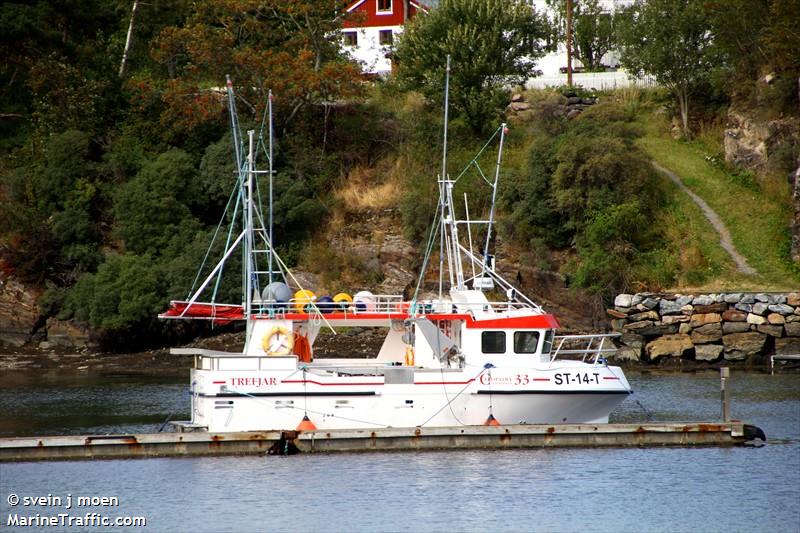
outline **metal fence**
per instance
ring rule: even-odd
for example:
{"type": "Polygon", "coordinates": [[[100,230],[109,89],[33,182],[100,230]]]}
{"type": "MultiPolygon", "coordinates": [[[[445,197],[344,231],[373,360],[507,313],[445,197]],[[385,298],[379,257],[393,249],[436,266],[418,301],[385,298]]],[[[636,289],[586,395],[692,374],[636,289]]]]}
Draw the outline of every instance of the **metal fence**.
{"type": "MultiPolygon", "coordinates": [[[[573,73],[573,85],[580,86],[586,89],[605,90],[611,90],[619,88],[631,87],[646,88],[659,86],[652,76],[648,76],[640,78],[634,77],[629,77],[628,73],[622,70],[611,72],[599,72],[573,73]]],[[[529,79],[526,84],[526,88],[531,89],[540,89],[548,87],[557,87],[567,85],[567,74],[560,74],[556,76],[541,76],[529,79]]]]}

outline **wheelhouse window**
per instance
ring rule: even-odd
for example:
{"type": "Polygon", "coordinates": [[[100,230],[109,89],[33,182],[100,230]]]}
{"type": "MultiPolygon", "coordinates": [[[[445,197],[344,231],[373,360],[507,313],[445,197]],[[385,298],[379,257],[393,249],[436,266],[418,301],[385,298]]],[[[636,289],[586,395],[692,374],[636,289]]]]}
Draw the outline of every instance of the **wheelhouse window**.
{"type": "Polygon", "coordinates": [[[482,352],[486,354],[498,354],[506,352],[506,334],[502,331],[486,331],[482,333],[482,352]]]}
{"type": "Polygon", "coordinates": [[[516,331],[514,334],[514,352],[520,354],[525,354],[536,353],[537,351],[539,339],[539,332],[535,331],[516,331]]]}
{"type": "Polygon", "coordinates": [[[393,35],[392,30],[379,30],[379,45],[391,45],[393,42],[393,35]]]}
{"type": "Polygon", "coordinates": [[[554,330],[547,330],[545,334],[542,353],[545,354],[550,354],[554,338],[554,330]]]}
{"type": "Polygon", "coordinates": [[[357,33],[353,31],[347,31],[343,33],[344,39],[344,45],[353,47],[357,46],[358,42],[357,33]]]}
{"type": "Polygon", "coordinates": [[[377,0],[377,12],[381,13],[392,12],[392,0],[377,0]]]}

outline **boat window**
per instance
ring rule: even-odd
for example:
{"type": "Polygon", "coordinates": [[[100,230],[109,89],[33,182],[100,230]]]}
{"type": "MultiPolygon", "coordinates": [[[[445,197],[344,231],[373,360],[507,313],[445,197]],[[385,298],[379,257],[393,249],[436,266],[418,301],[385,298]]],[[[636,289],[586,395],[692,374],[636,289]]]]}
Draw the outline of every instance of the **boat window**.
{"type": "Polygon", "coordinates": [[[522,354],[535,353],[537,352],[539,337],[539,331],[516,331],[514,334],[514,352],[522,354]]]}
{"type": "Polygon", "coordinates": [[[504,331],[486,331],[482,333],[482,352],[495,354],[500,353],[505,353],[506,349],[506,336],[504,331]]]}
{"type": "Polygon", "coordinates": [[[545,334],[542,353],[547,354],[551,352],[554,336],[554,330],[547,330],[545,334]]]}

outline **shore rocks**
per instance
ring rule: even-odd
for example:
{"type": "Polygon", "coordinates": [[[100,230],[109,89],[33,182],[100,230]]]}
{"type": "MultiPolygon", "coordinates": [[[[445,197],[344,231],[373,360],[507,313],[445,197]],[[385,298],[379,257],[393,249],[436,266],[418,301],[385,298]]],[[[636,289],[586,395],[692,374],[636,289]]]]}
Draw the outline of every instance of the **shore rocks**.
{"type": "Polygon", "coordinates": [[[735,333],[723,336],[724,358],[731,361],[744,360],[748,357],[759,353],[764,348],[766,335],[755,332],[746,332],[744,333],[735,333]]]}
{"type": "Polygon", "coordinates": [[[650,361],[656,362],[663,357],[686,357],[693,348],[693,344],[688,335],[682,334],[676,334],[674,335],[665,335],[647,344],[646,348],[646,352],[650,361]]]}
{"type": "Polygon", "coordinates": [[[616,340],[618,350],[615,361],[638,361],[649,364],[657,364],[670,360],[693,360],[711,363],[727,361],[748,361],[775,353],[800,353],[800,293],[795,292],[786,294],[737,292],[713,294],[654,294],[650,293],[620,294],[614,299],[614,308],[608,310],[613,330],[623,334],[616,340]]]}
{"type": "Polygon", "coordinates": [[[72,321],[63,321],[53,318],[47,319],[47,341],[40,342],[40,347],[49,349],[55,347],[80,349],[86,347],[90,342],[90,334],[88,329],[78,326],[72,321]],[[46,343],[46,347],[41,345],[46,343]]]}

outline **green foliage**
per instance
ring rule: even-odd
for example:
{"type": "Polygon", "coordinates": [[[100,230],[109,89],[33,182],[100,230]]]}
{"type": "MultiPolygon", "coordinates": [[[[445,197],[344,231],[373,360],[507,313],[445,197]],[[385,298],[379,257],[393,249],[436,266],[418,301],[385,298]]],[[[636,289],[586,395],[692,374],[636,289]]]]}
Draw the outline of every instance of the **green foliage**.
{"type": "Polygon", "coordinates": [[[259,119],[269,91],[273,91],[279,130],[289,127],[298,113],[305,111],[310,105],[352,98],[361,94],[358,67],[340,52],[338,31],[347,15],[345,0],[269,0],[256,2],[252,0],[212,0],[195,4],[185,19],[164,28],[151,43],[151,56],[161,68],[143,77],[136,87],[142,99],[160,99],[160,121],[165,128],[178,136],[202,124],[218,122],[222,119],[220,93],[208,88],[221,86],[223,73],[231,74],[239,96],[240,113],[259,119]]]}
{"type": "Polygon", "coordinates": [[[99,165],[92,158],[93,147],[85,133],[73,129],[49,138],[42,157],[32,165],[19,167],[5,179],[11,198],[3,207],[4,231],[9,243],[4,256],[22,279],[40,283],[46,279],[62,285],[72,283],[83,272],[93,269],[100,261],[99,246],[101,238],[98,219],[105,199],[98,189],[99,165]]]}
{"type": "Polygon", "coordinates": [[[708,15],[704,8],[704,0],[637,0],[620,16],[619,37],[622,51],[620,61],[629,72],[638,75],[652,75],[658,82],[671,90],[678,101],[685,135],[690,137],[689,124],[689,102],[691,91],[709,79],[710,74],[717,63],[708,15]]]}
{"type": "Polygon", "coordinates": [[[399,79],[404,87],[423,91],[428,98],[438,104],[443,100],[446,57],[451,55],[450,100],[455,111],[463,115],[475,133],[485,132],[499,114],[506,101],[504,94],[508,87],[521,84],[532,74],[536,59],[543,54],[539,40],[546,34],[543,20],[533,13],[525,2],[514,0],[444,0],[426,16],[415,17],[400,38],[395,51],[399,79]]]}
{"type": "Polygon", "coordinates": [[[190,204],[200,201],[197,195],[196,168],[189,154],[176,149],[164,153],[155,160],[146,164],[135,178],[121,187],[114,197],[115,232],[124,242],[127,250],[136,254],[148,254],[157,256],[170,239],[183,220],[191,216],[190,204]]]}
{"type": "Polygon", "coordinates": [[[575,274],[575,284],[589,289],[593,292],[603,294],[608,300],[621,289],[631,287],[632,273],[639,259],[638,255],[648,243],[648,232],[649,222],[641,205],[635,202],[625,202],[610,205],[593,216],[586,226],[584,231],[578,235],[577,244],[580,262],[575,274]]]}
{"type": "Polygon", "coordinates": [[[98,269],[97,274],[84,274],[68,294],[61,316],[69,316],[99,328],[114,330],[123,330],[133,326],[145,324],[153,321],[156,315],[164,306],[164,280],[150,256],[122,255],[110,255],[98,269]]]}
{"type": "Polygon", "coordinates": [[[408,183],[407,193],[402,198],[400,207],[403,223],[404,232],[407,238],[413,242],[419,243],[421,250],[425,247],[436,210],[438,196],[434,182],[427,176],[418,175],[408,183]]]}
{"type": "Polygon", "coordinates": [[[54,131],[75,128],[94,133],[113,120],[115,107],[119,103],[114,94],[115,78],[106,74],[110,55],[106,53],[108,38],[106,31],[114,26],[114,3],[98,0],[56,2],[51,0],[32,2],[4,2],[0,8],[0,79],[5,90],[0,93],[0,106],[5,116],[0,122],[0,136],[10,147],[24,143],[24,133],[34,131],[41,138],[54,131]]]}
{"type": "MultiPolygon", "coordinates": [[[[587,70],[602,70],[601,61],[603,56],[616,45],[616,12],[609,12],[602,7],[598,0],[573,1],[573,32],[574,54],[587,70]]],[[[566,42],[566,0],[546,0],[553,13],[552,32],[551,39],[555,42],[566,42]]]]}
{"type": "Polygon", "coordinates": [[[501,227],[505,233],[529,246],[538,246],[542,242],[553,248],[564,248],[574,244],[579,258],[575,273],[575,283],[604,294],[629,287],[638,271],[636,267],[640,255],[656,246],[659,239],[648,230],[647,216],[658,204],[658,195],[653,186],[653,171],[648,161],[633,143],[637,133],[630,123],[633,118],[617,104],[604,103],[593,106],[571,122],[553,112],[554,101],[539,102],[535,112],[545,118],[540,123],[547,126],[536,137],[531,149],[527,172],[513,178],[503,192],[502,202],[509,214],[501,227]]]}

